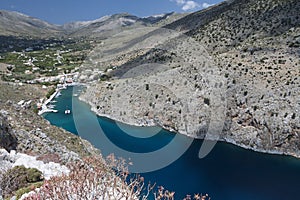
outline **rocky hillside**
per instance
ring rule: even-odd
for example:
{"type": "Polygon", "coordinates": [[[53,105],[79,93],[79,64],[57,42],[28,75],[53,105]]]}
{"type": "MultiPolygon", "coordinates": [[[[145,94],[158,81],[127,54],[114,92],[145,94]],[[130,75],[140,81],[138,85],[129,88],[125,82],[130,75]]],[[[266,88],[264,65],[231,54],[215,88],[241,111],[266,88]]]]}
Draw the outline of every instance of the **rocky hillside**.
{"type": "Polygon", "coordinates": [[[176,31],[164,30],[145,31],[147,35],[139,34],[133,39],[123,34],[122,40],[127,44],[122,44],[117,37],[105,40],[100,48],[106,51],[96,49],[90,56],[94,62],[88,62],[84,67],[98,66],[101,70],[109,70],[108,77],[112,77],[109,82],[101,82],[90,87],[82,98],[89,102],[99,115],[107,115],[118,120],[133,124],[148,125],[157,124],[169,129],[200,138],[208,134],[210,138],[228,141],[244,147],[262,151],[283,153],[300,157],[300,118],[299,114],[300,106],[299,98],[300,94],[300,64],[299,55],[300,21],[299,17],[300,2],[295,0],[236,0],[227,1],[202,11],[184,17],[165,27],[176,31]],[[186,32],[186,35],[177,36],[178,31],[186,32]],[[146,63],[152,63],[147,68],[146,63]],[[213,134],[222,131],[217,135],[213,134]]]}
{"type": "Polygon", "coordinates": [[[0,82],[0,147],[5,148],[7,151],[14,150],[36,156],[42,156],[41,159],[53,159],[57,162],[65,163],[71,160],[75,160],[84,156],[87,156],[97,152],[91,144],[64,130],[51,125],[48,121],[37,115],[34,111],[35,105],[39,100],[42,97],[46,95],[47,91],[39,86],[11,84],[0,82]],[[25,105],[18,103],[22,101],[29,102],[25,105]]]}
{"type": "Polygon", "coordinates": [[[225,7],[228,9],[220,12],[217,18],[211,17],[211,21],[203,25],[201,24],[193,29],[188,33],[207,49],[215,58],[217,64],[223,74],[227,76],[228,86],[227,93],[228,111],[227,116],[231,126],[227,133],[230,135],[230,140],[240,143],[260,146],[267,149],[280,149],[291,151],[292,154],[299,151],[299,110],[300,82],[299,78],[300,68],[299,52],[300,42],[300,17],[299,12],[300,6],[300,2],[295,0],[280,1],[272,0],[263,1],[237,0],[215,8],[225,7]],[[241,136],[246,129],[251,129],[247,132],[257,131],[258,135],[253,141],[247,141],[241,136]]]}
{"type": "MultiPolygon", "coordinates": [[[[99,151],[94,148],[90,143],[60,128],[53,126],[47,121],[35,113],[35,106],[39,99],[45,96],[47,91],[40,86],[32,85],[27,85],[11,83],[5,83],[0,81],[0,166],[0,200],[2,196],[6,199],[10,196],[17,195],[16,190],[22,188],[23,194],[32,190],[25,189],[30,186],[21,182],[18,178],[24,176],[23,172],[14,167],[24,165],[31,172],[34,167],[42,172],[44,178],[48,179],[53,176],[69,171],[64,165],[71,162],[80,160],[85,156],[99,155],[99,151]],[[18,171],[13,173],[13,177],[5,174],[14,169],[18,171]],[[17,180],[14,182],[5,182],[4,176],[10,180],[17,180]]],[[[29,181],[33,189],[34,183],[41,180],[29,181]]]]}

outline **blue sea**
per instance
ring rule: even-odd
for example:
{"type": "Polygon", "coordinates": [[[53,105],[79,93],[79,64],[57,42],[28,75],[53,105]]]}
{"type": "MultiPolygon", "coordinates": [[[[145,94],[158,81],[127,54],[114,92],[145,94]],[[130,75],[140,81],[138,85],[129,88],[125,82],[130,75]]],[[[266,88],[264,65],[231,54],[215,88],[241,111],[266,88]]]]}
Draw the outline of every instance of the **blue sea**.
{"type": "MultiPolygon", "coordinates": [[[[171,191],[175,191],[175,199],[183,199],[186,194],[207,193],[214,200],[295,200],[300,199],[300,160],[290,156],[274,155],[255,152],[222,142],[218,142],[209,155],[202,159],[198,158],[199,150],[203,140],[194,140],[186,152],[174,162],[164,168],[154,171],[140,174],[144,177],[146,182],[156,183],[157,186],[162,186],[171,191]]],[[[151,134],[159,129],[156,127],[138,127],[122,124],[121,127],[113,120],[103,117],[96,117],[94,113],[90,111],[90,107],[72,94],[78,94],[82,88],[77,88],[69,87],[62,91],[60,96],[56,98],[55,109],[60,111],[57,113],[48,113],[43,116],[54,125],[61,127],[88,140],[98,148],[99,148],[104,156],[114,153],[118,156],[118,149],[122,149],[126,151],[141,154],[158,150],[171,143],[177,134],[164,130],[160,130],[158,134],[151,136],[151,134]],[[116,148],[111,148],[106,146],[105,138],[99,132],[99,126],[110,142],[116,146],[116,148]],[[64,109],[71,109],[72,114],[68,115],[64,114],[64,109]],[[76,107],[76,118],[74,114],[75,111],[76,107]],[[139,138],[133,137],[138,135],[139,138]]],[[[190,140],[180,135],[181,139],[175,142],[178,148],[174,148],[165,154],[153,158],[142,163],[146,165],[163,163],[175,154],[186,141],[190,140]]]]}

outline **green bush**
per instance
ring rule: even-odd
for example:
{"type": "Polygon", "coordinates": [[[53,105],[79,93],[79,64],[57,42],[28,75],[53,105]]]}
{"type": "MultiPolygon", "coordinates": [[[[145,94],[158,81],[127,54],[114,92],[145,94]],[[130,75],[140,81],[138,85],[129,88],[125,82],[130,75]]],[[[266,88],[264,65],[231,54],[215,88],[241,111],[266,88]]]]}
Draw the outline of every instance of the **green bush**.
{"type": "Polygon", "coordinates": [[[42,172],[35,168],[30,168],[28,169],[27,170],[27,181],[28,183],[32,183],[37,182],[42,180],[42,172]]]}
{"type": "Polygon", "coordinates": [[[5,198],[12,196],[15,192],[21,188],[28,187],[31,183],[35,183],[43,180],[42,175],[42,171],[41,173],[38,169],[32,168],[26,168],[23,166],[15,166],[14,168],[10,169],[5,173],[3,174],[1,179],[0,182],[0,186],[2,190],[2,192],[5,198]]]}
{"type": "Polygon", "coordinates": [[[18,189],[15,193],[15,196],[18,198],[16,199],[20,199],[22,196],[22,195],[30,192],[37,188],[41,187],[43,184],[42,180],[41,182],[34,183],[29,185],[29,186],[22,188],[18,189]]]}
{"type": "Polygon", "coordinates": [[[208,98],[204,98],[204,103],[208,105],[209,107],[210,103],[210,99],[208,98]]]}
{"type": "Polygon", "coordinates": [[[51,88],[46,95],[47,99],[51,97],[50,96],[54,93],[56,89],[55,88],[51,88]]]}

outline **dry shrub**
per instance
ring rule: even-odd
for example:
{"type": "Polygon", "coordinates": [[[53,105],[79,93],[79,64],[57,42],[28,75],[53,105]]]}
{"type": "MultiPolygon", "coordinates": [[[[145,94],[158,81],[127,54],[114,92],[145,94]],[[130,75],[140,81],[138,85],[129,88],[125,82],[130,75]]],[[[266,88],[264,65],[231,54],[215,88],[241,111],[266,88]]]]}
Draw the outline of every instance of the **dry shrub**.
{"type": "MultiPolygon", "coordinates": [[[[84,161],[78,161],[69,165],[70,173],[67,175],[58,176],[44,182],[43,186],[39,190],[39,191],[25,198],[26,200],[41,199],[93,199],[101,199],[105,200],[114,199],[138,199],[144,187],[143,178],[137,175],[129,177],[129,173],[125,165],[125,160],[116,159],[113,155],[108,158],[106,162],[100,157],[93,157],[85,158],[84,161]]],[[[148,187],[149,191],[152,188],[148,187]]]]}
{"type": "MultiPolygon", "coordinates": [[[[157,191],[158,192],[154,192],[154,199],[157,200],[174,200],[175,198],[175,192],[171,192],[165,189],[164,187],[160,186],[157,191]]],[[[191,195],[186,195],[186,197],[182,200],[210,200],[208,194],[204,195],[200,194],[196,194],[192,197],[191,195]]]]}
{"type": "Polygon", "coordinates": [[[61,163],[61,160],[59,155],[54,153],[50,153],[52,154],[47,154],[41,155],[37,157],[37,160],[43,161],[45,163],[53,162],[56,163],[61,163]]]}
{"type": "MultiPolygon", "coordinates": [[[[78,161],[68,165],[70,172],[69,174],[57,177],[53,177],[49,180],[45,181],[42,187],[38,189],[35,193],[31,194],[24,199],[26,200],[61,199],[84,200],[113,200],[117,199],[124,200],[146,200],[150,195],[154,196],[155,200],[174,200],[174,192],[170,192],[159,186],[157,192],[153,192],[154,185],[144,183],[144,178],[137,174],[130,174],[128,170],[127,165],[124,159],[117,159],[114,155],[110,155],[105,161],[100,157],[90,157],[86,158],[82,161],[78,161]]],[[[195,200],[205,200],[207,196],[195,195],[195,200]]],[[[190,199],[188,195],[186,199],[190,199]]]]}

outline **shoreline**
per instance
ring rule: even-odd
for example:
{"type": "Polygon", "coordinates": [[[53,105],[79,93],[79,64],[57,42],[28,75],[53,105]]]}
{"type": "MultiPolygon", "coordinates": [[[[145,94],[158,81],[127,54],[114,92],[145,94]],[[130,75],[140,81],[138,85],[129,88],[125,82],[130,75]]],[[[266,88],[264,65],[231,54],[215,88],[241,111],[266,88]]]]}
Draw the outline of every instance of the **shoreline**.
{"type": "MultiPolygon", "coordinates": [[[[118,122],[133,126],[142,127],[146,127],[157,126],[163,129],[172,133],[181,134],[194,139],[200,140],[204,140],[203,138],[193,137],[192,136],[187,134],[188,133],[183,133],[170,128],[164,127],[159,126],[161,125],[156,124],[150,125],[148,124],[134,123],[122,120],[123,119],[118,119],[107,114],[102,114],[98,113],[95,106],[87,100],[88,99],[83,98],[83,93],[78,96],[80,101],[82,101],[86,103],[90,106],[90,110],[97,116],[99,117],[103,117],[107,118],[111,120],[118,121],[118,122]]],[[[217,140],[219,142],[223,142],[234,145],[247,150],[251,150],[255,152],[273,155],[290,156],[297,159],[300,159],[300,155],[298,155],[295,153],[286,152],[277,150],[258,149],[253,147],[238,143],[232,139],[228,138],[225,138],[217,140]]],[[[87,87],[89,87],[88,84],[87,87]]],[[[211,140],[214,141],[216,140],[211,140]]]]}
{"type": "Polygon", "coordinates": [[[38,113],[38,115],[41,115],[48,112],[58,112],[57,110],[51,109],[46,106],[57,96],[57,95],[60,91],[61,90],[57,88],[59,87],[56,87],[55,92],[46,100],[45,101],[43,104],[42,102],[41,109],[38,113]]]}
{"type": "MultiPolygon", "coordinates": [[[[82,97],[83,96],[82,94],[84,93],[81,93],[78,97],[79,100],[89,105],[90,107],[90,109],[96,116],[101,117],[108,118],[108,119],[116,121],[127,125],[141,127],[153,127],[155,126],[163,129],[170,132],[174,133],[178,133],[184,135],[188,137],[194,138],[195,137],[191,137],[190,135],[184,133],[180,133],[175,130],[171,128],[163,127],[159,125],[154,123],[154,122],[151,124],[147,123],[147,124],[138,123],[134,123],[126,121],[119,119],[116,118],[110,115],[106,114],[101,114],[97,112],[96,107],[93,106],[89,101],[82,97]]],[[[91,86],[85,85],[86,87],[90,87],[91,86]]],[[[197,139],[199,138],[195,138],[196,140],[197,139]]]]}
{"type": "Polygon", "coordinates": [[[58,110],[52,109],[47,107],[48,104],[59,94],[62,89],[66,89],[67,87],[71,87],[81,85],[85,85],[82,83],[72,82],[74,83],[66,83],[62,85],[56,85],[55,91],[48,99],[47,98],[43,104],[42,102],[41,109],[38,113],[38,115],[43,115],[44,113],[51,112],[56,112],[54,113],[58,112],[58,110]]]}

